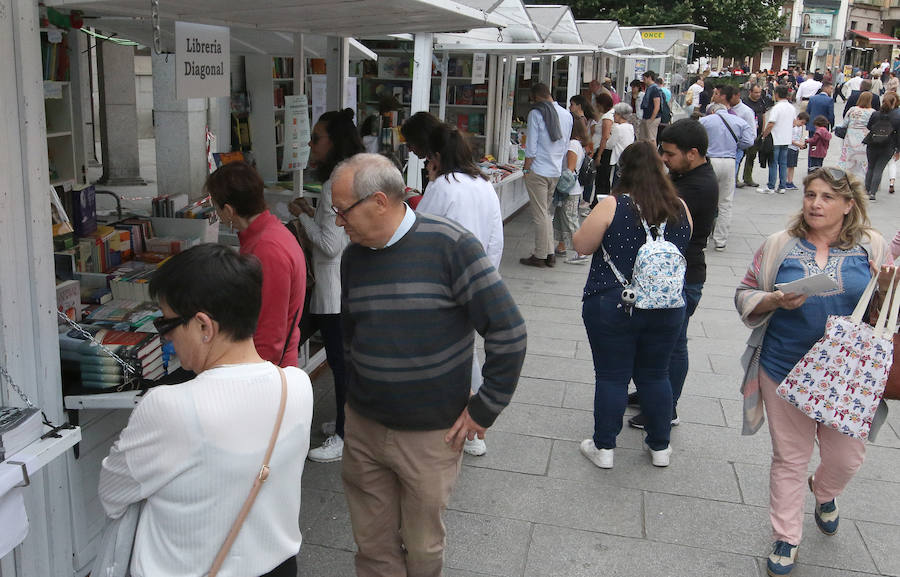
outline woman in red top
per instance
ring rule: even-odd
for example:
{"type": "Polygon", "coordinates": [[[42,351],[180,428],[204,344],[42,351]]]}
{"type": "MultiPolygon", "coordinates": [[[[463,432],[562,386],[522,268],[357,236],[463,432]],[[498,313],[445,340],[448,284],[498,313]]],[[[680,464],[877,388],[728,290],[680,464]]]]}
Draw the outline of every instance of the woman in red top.
{"type": "Polygon", "coordinates": [[[256,331],[253,338],[258,354],[264,359],[282,367],[298,365],[300,334],[298,325],[303,308],[306,289],[306,262],[295,237],[280,220],[267,209],[263,194],[264,184],[254,168],[243,162],[224,164],[207,178],[205,187],[222,222],[238,232],[241,254],[253,254],[261,261],[263,271],[262,292],[262,305],[256,331]]]}

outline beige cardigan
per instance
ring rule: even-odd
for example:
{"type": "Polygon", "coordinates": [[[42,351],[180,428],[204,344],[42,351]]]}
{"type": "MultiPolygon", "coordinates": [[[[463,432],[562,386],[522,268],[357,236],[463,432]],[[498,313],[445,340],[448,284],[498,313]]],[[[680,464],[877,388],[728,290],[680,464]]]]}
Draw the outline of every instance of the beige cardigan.
{"type": "MultiPolygon", "coordinates": [[[[745,372],[741,387],[743,399],[743,435],[751,435],[757,432],[764,422],[764,407],[759,388],[759,361],[763,341],[769,321],[774,311],[759,315],[751,314],[769,292],[773,291],[778,270],[789,252],[795,247],[799,239],[790,235],[787,231],[781,231],[768,237],[762,246],[756,253],[744,279],[736,289],[735,304],[744,324],[753,330],[747,342],[747,347],[740,360],[745,372]]],[[[886,241],[877,231],[869,230],[867,242],[861,244],[872,262],[883,263],[891,259],[886,241]]],[[[873,421],[869,439],[874,439],[887,414],[887,405],[882,401],[873,421]]]]}

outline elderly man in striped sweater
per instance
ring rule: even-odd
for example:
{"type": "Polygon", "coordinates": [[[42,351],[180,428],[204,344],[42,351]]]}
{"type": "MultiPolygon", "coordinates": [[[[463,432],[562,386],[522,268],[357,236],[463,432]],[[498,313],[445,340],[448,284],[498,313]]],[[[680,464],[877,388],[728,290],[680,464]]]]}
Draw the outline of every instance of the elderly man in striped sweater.
{"type": "Polygon", "coordinates": [[[439,577],[442,573],[445,532],[441,517],[459,472],[464,439],[483,435],[512,397],[526,353],[526,328],[515,302],[475,236],[450,220],[413,212],[404,202],[404,181],[390,160],[375,154],[359,154],[338,165],[332,176],[333,211],[352,241],[342,258],[342,319],[347,365],[347,404],[342,478],[357,546],[356,567],[358,577],[392,576],[439,577]],[[470,397],[474,331],[485,337],[484,385],[470,397]]]}

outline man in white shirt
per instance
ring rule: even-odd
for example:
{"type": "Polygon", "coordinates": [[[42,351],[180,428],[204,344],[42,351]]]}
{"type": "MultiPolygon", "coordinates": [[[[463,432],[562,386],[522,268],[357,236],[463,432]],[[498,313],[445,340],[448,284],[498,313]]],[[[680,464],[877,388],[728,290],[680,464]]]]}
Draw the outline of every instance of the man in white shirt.
{"type": "Polygon", "coordinates": [[[851,79],[846,82],[843,86],[842,90],[842,94],[845,100],[849,97],[850,94],[854,91],[860,90],[863,79],[861,71],[857,71],[851,79]]]}
{"type": "Polygon", "coordinates": [[[809,99],[817,93],[821,89],[823,76],[819,73],[815,73],[813,77],[809,78],[800,84],[797,89],[796,98],[797,102],[800,107],[800,110],[805,110],[809,99]]]}
{"type": "Polygon", "coordinates": [[[554,248],[552,244],[552,220],[549,213],[549,205],[561,172],[562,161],[567,151],[573,124],[573,118],[570,112],[553,101],[549,88],[546,84],[536,83],[531,88],[531,97],[536,106],[529,112],[526,145],[526,157],[523,171],[525,184],[529,194],[533,224],[535,228],[534,250],[531,256],[519,259],[521,264],[541,268],[555,266],[554,248]]]}
{"type": "Polygon", "coordinates": [[[797,112],[788,100],[788,86],[780,85],[775,90],[775,106],[768,112],[767,123],[760,137],[763,141],[771,133],[774,147],[772,160],[769,164],[769,173],[767,187],[757,189],[757,192],[768,194],[778,193],[783,194],[787,181],[787,149],[790,144],[792,128],[797,112]]]}

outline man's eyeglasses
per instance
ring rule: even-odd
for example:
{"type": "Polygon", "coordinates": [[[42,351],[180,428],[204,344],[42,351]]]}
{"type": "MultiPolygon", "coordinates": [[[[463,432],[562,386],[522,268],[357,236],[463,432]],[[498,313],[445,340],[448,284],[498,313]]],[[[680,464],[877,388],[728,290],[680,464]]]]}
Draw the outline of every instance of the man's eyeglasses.
{"type": "Polygon", "coordinates": [[[188,323],[190,319],[186,319],[183,317],[180,316],[176,317],[172,317],[168,318],[164,317],[160,317],[153,320],[153,324],[161,339],[166,341],[170,340],[165,336],[179,326],[188,323]]]}
{"type": "Polygon", "coordinates": [[[346,209],[343,210],[339,209],[332,204],[331,209],[334,213],[336,215],[346,220],[348,214],[357,206],[371,197],[371,195],[360,199],[355,202],[346,209]]]}

